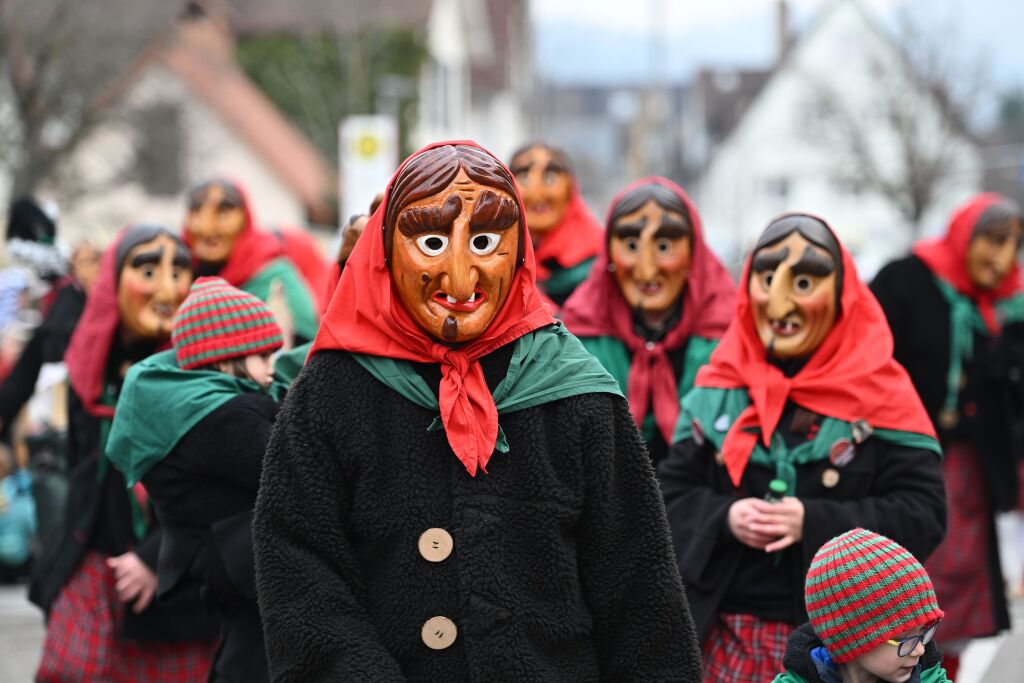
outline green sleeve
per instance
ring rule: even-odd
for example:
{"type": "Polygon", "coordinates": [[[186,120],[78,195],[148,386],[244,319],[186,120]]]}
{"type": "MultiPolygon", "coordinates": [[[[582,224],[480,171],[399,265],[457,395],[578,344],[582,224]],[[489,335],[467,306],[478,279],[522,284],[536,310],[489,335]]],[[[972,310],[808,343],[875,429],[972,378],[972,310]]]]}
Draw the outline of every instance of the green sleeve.
{"type": "Polygon", "coordinates": [[[588,276],[595,259],[591,257],[569,268],[557,268],[552,270],[548,279],[540,283],[542,289],[551,296],[562,297],[568,297],[588,276]]]}

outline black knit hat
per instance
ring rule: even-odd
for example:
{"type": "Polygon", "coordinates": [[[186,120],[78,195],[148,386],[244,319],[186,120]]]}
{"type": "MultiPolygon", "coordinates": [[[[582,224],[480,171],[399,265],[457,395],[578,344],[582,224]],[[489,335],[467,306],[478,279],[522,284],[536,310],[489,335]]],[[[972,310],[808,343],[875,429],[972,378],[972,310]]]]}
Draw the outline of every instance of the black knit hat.
{"type": "Polygon", "coordinates": [[[6,235],[6,240],[17,239],[35,242],[46,245],[54,245],[56,236],[56,223],[39,205],[32,197],[24,196],[14,201],[10,207],[6,235]]]}

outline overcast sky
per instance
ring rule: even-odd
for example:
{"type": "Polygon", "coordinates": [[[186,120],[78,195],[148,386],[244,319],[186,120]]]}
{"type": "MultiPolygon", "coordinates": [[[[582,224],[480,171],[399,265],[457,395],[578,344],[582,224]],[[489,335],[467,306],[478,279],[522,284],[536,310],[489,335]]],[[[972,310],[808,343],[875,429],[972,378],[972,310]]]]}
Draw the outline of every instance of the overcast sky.
{"type": "MultiPolygon", "coordinates": [[[[737,66],[764,66],[772,60],[777,50],[775,23],[777,0],[531,0],[531,14],[534,20],[538,70],[549,79],[565,82],[624,83],[650,79],[685,80],[700,65],[737,66]],[[652,44],[651,35],[660,35],[662,41],[652,44]]],[[[1024,0],[858,0],[885,25],[892,27],[900,13],[905,13],[973,61],[982,58],[987,62],[994,82],[999,88],[1024,87],[1024,0]]],[[[793,24],[800,29],[826,4],[837,0],[789,0],[793,24]]]]}

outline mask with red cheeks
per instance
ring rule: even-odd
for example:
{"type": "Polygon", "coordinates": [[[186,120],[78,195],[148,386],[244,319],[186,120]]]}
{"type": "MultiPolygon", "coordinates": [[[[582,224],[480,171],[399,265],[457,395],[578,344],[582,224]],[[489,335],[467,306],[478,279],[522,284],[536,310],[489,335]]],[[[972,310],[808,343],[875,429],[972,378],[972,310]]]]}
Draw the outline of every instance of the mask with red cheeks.
{"type": "Polygon", "coordinates": [[[178,308],[186,297],[192,282],[191,264],[188,252],[182,244],[168,234],[158,234],[155,238],[131,247],[123,258],[118,280],[117,297],[122,327],[129,337],[135,340],[163,341],[169,338],[174,318],[178,308]]]}
{"type": "Polygon", "coordinates": [[[687,282],[691,260],[693,230],[686,217],[679,212],[665,209],[652,199],[636,210],[617,218],[612,226],[609,242],[609,258],[614,267],[614,276],[621,292],[631,308],[655,317],[670,313],[682,294],[687,282]]]}
{"type": "Polygon", "coordinates": [[[240,192],[232,185],[226,182],[212,181],[199,186],[190,193],[186,228],[193,254],[200,263],[219,264],[226,262],[232,253],[234,246],[246,223],[246,215],[240,192]]]}
{"type": "Polygon", "coordinates": [[[439,193],[413,202],[400,209],[392,235],[390,270],[394,289],[399,299],[418,326],[434,338],[448,344],[465,343],[481,335],[494,319],[507,298],[517,263],[519,243],[519,213],[517,201],[504,191],[477,183],[460,170],[452,182],[439,193]]]}
{"type": "Polygon", "coordinates": [[[511,170],[520,189],[526,214],[527,224],[532,235],[537,238],[541,238],[559,224],[564,216],[570,199],[572,179],[564,159],[563,155],[542,145],[534,145],[516,154],[512,159],[511,170]]]}
{"type": "Polygon", "coordinates": [[[981,289],[996,289],[1010,273],[1016,261],[1024,235],[1020,217],[1012,212],[1012,208],[996,205],[990,209],[981,217],[969,244],[966,257],[968,274],[972,282],[981,289]]]}
{"type": "Polygon", "coordinates": [[[838,276],[835,258],[825,249],[811,242],[797,231],[793,231],[781,240],[757,250],[752,259],[748,289],[754,323],[759,337],[771,356],[780,359],[795,359],[809,357],[824,340],[834,325],[837,315],[837,291],[838,276]]]}

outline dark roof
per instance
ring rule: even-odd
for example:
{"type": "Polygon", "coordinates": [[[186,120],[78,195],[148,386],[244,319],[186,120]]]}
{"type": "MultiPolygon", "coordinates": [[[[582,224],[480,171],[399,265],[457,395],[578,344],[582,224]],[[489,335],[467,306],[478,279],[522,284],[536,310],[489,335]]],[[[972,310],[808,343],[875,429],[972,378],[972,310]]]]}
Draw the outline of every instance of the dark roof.
{"type": "Polygon", "coordinates": [[[737,69],[717,69],[705,68],[698,73],[690,91],[691,97],[698,98],[702,102],[703,122],[708,133],[715,142],[723,140],[736,126],[772,75],[773,70],[737,69]]]}

